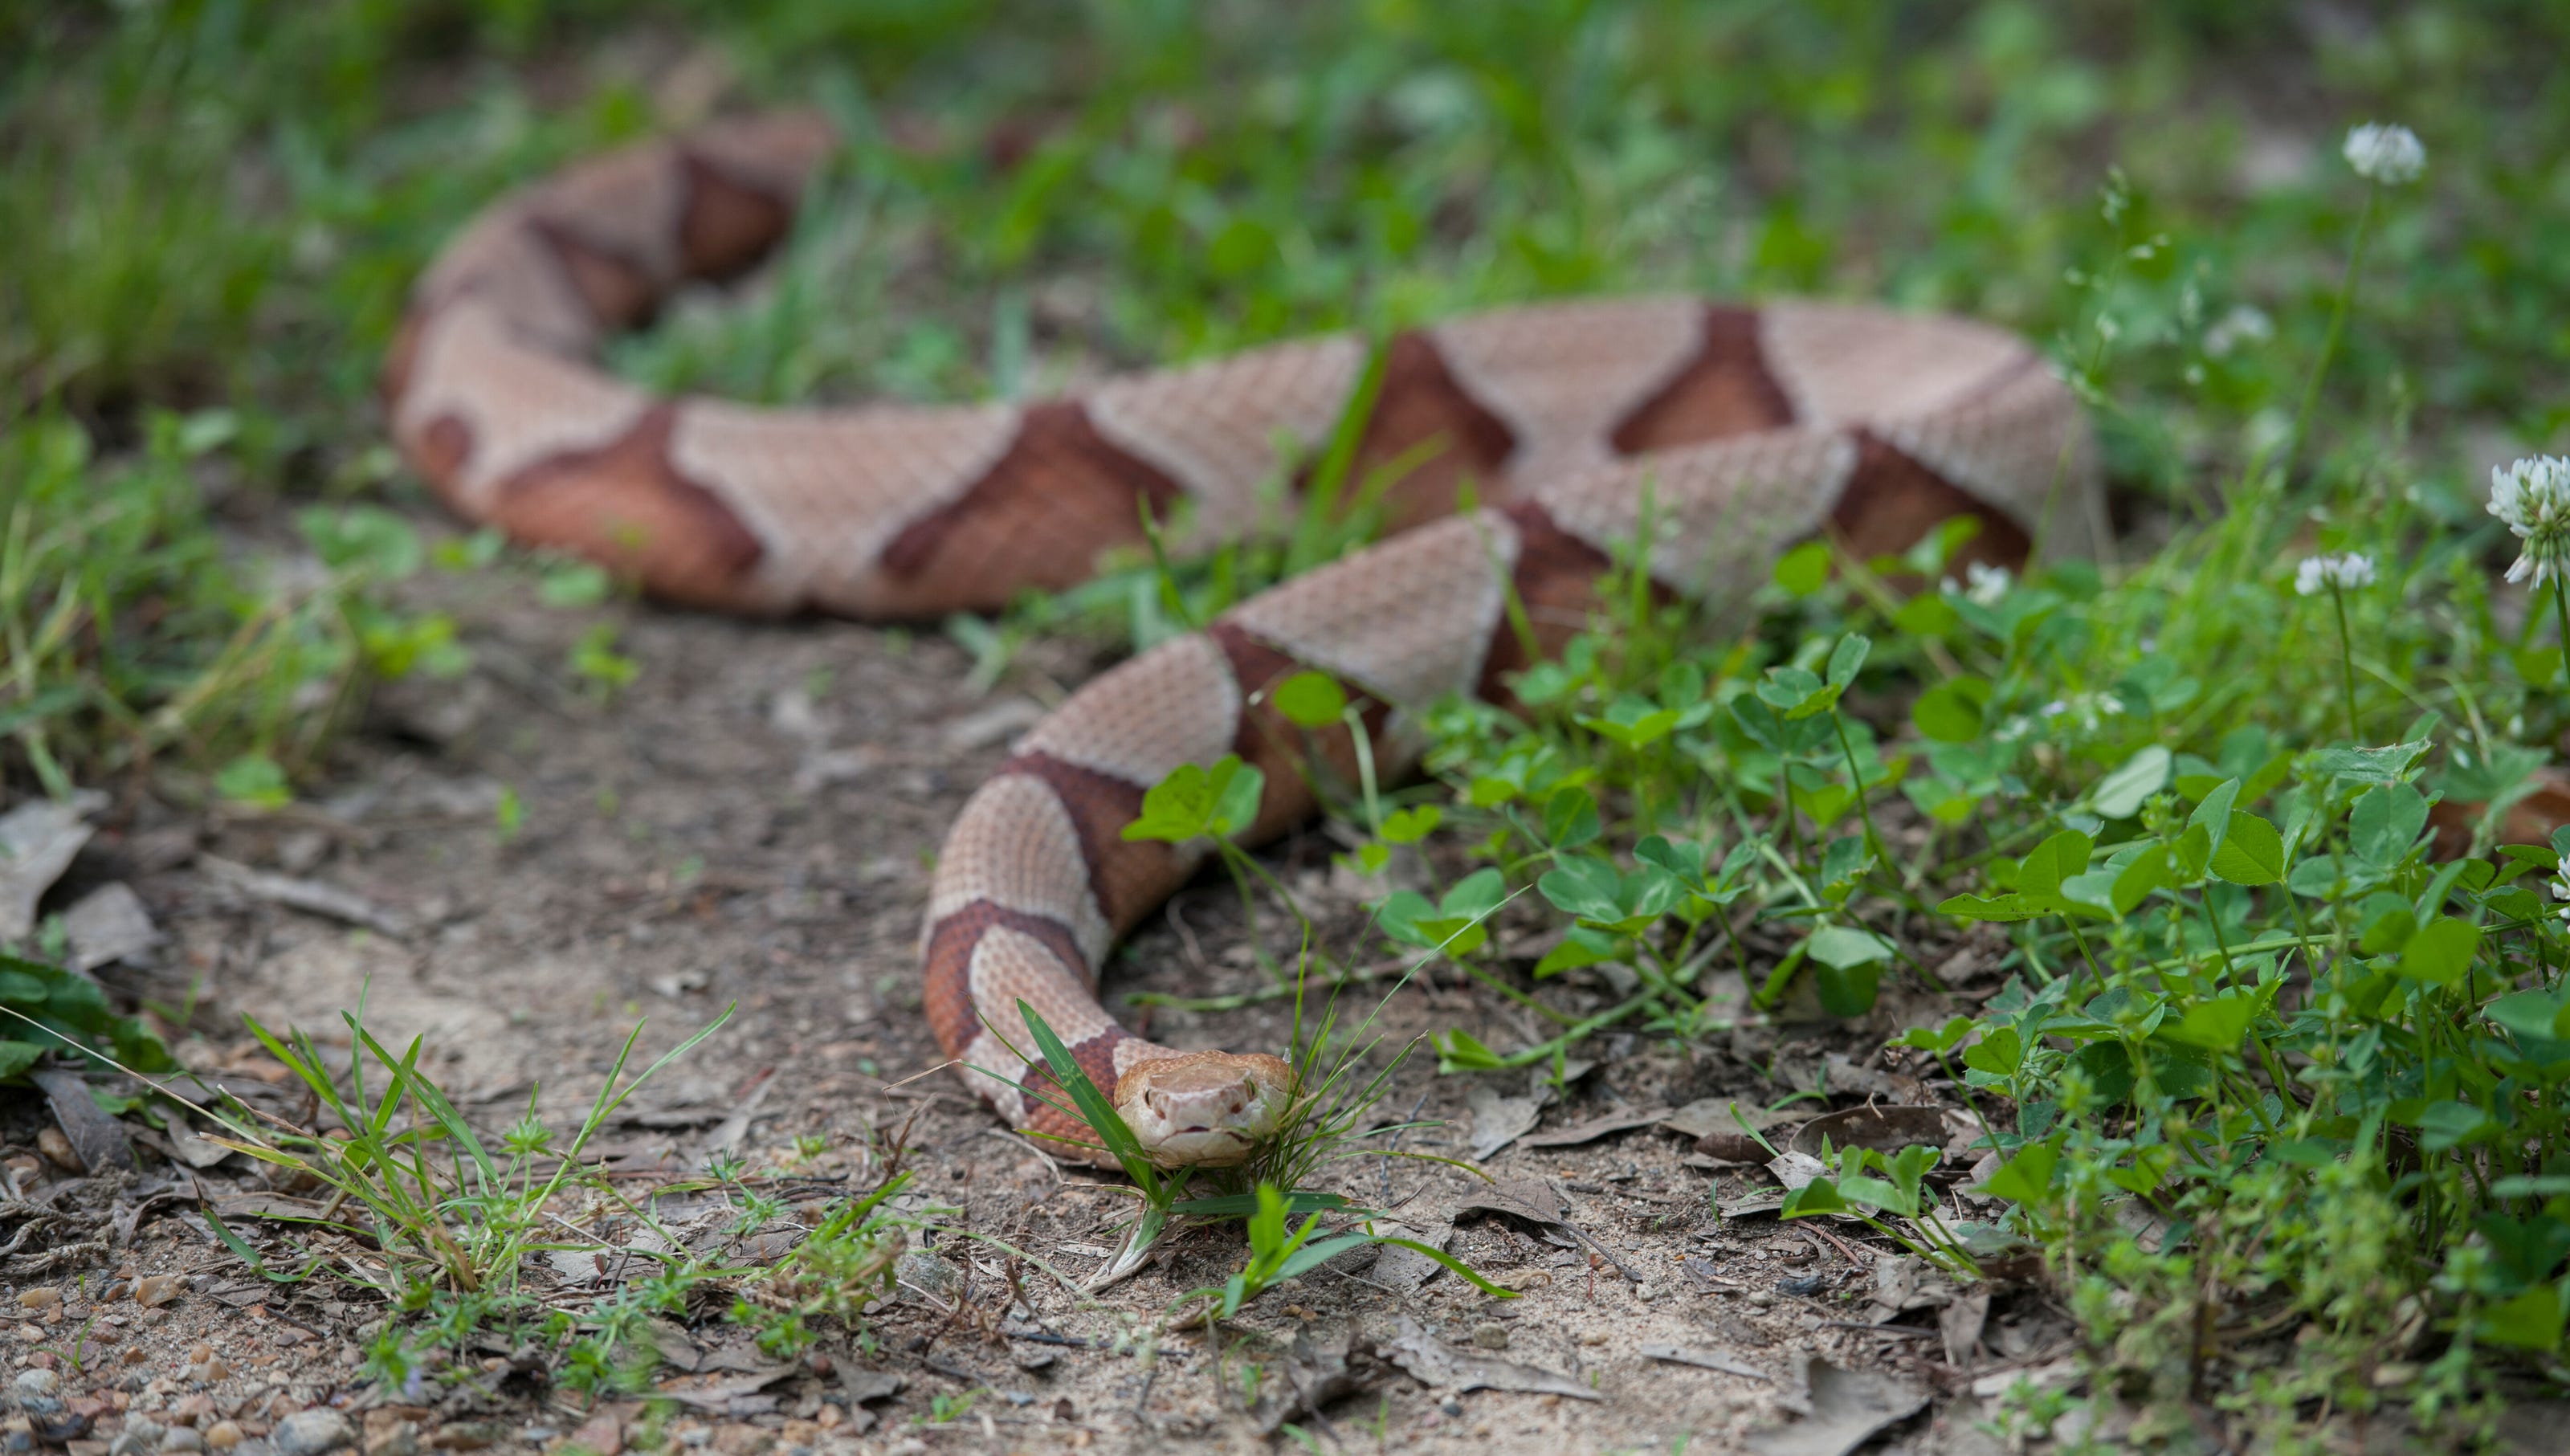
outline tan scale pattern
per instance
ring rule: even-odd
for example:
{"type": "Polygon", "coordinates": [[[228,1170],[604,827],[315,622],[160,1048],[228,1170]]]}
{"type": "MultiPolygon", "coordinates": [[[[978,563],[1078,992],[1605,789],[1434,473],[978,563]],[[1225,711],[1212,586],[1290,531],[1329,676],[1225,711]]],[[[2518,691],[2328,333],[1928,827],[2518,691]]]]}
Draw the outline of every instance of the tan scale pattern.
{"type": "Polygon", "coordinates": [[[675,147],[667,144],[646,144],[636,149],[610,154],[567,172],[529,199],[529,210],[545,222],[611,255],[639,267],[648,279],[666,288],[681,274],[678,242],[684,182],[675,147]]]}
{"type": "Polygon", "coordinates": [[[1050,787],[1029,775],[1002,775],[985,784],[967,802],[941,853],[933,879],[927,921],[928,927],[972,901],[983,900],[1066,924],[1094,966],[1111,942],[1111,931],[1092,893],[1077,834],[1069,814],[1050,787]]]}
{"type": "Polygon", "coordinates": [[[720,121],[697,130],[684,138],[683,151],[744,185],[780,198],[793,198],[838,144],[837,132],[824,114],[816,110],[792,110],[720,121]]]}
{"type": "Polygon", "coordinates": [[[1200,634],[1169,641],[1114,669],[1061,707],[1020,741],[1019,751],[1042,753],[1148,789],[1181,763],[1210,763],[1229,750],[1239,728],[1241,691],[1220,651],[1200,634]]]}
{"type": "Polygon", "coordinates": [[[1877,425],[1879,434],[1950,480],[2001,510],[2042,544],[2046,555],[2087,557],[2102,551],[2108,543],[2094,540],[2093,514],[2086,506],[2095,497],[2097,464],[2091,439],[2080,418],[2061,409],[2067,391],[2045,360],[2029,357],[2025,367],[1997,379],[1991,387],[1945,410],[1877,425]]]}
{"type": "Polygon", "coordinates": [[[1493,512],[1434,523],[1270,589],[1227,615],[1229,621],[1302,662],[1345,678],[1386,702],[1404,708],[1424,708],[1449,693],[1472,691],[1489,639],[1503,615],[1505,585],[1516,558],[1516,529],[1493,512]]]}
{"type": "Polygon", "coordinates": [[[1778,299],[1761,308],[1761,339],[1772,371],[1796,407],[1798,421],[1809,426],[1874,423],[1919,417],[1952,404],[2025,359],[2032,351],[2023,340],[2007,332],[1945,316],[1902,314],[1856,305],[1778,299]]]}
{"type": "Polygon", "coordinates": [[[1258,526],[1259,489],[1277,473],[1279,435],[1309,451],[1325,444],[1365,364],[1364,346],[1353,337],[1335,336],[1268,347],[1176,370],[1137,374],[1103,382],[1082,398],[1099,433],[1184,484],[1196,501],[1198,535],[1215,541],[1233,539],[1258,526]]]}
{"type": "Polygon", "coordinates": [[[522,348],[572,358],[588,355],[601,341],[602,330],[570,278],[562,259],[531,228],[532,213],[522,205],[486,217],[450,246],[419,286],[420,296],[444,299],[469,299],[487,306],[492,316],[505,321],[507,331],[522,348]]]}
{"type": "Polygon", "coordinates": [[[1018,411],[997,405],[929,409],[884,407],[837,410],[766,410],[716,401],[690,401],[678,412],[670,454],[680,471],[724,500],[767,548],[759,569],[758,596],[775,611],[806,603],[863,615],[875,604],[879,556],[886,545],[913,521],[953,502],[1004,454],[1017,431],[1018,411]]]}
{"type": "Polygon", "coordinates": [[[1016,1040],[1024,1024],[1015,1004],[1022,999],[1031,1004],[1069,1045],[1078,1045],[1106,1033],[1113,1025],[1081,973],[1065,965],[1041,940],[1007,927],[997,927],[985,934],[973,954],[971,977],[975,1003],[983,1009],[984,1019],[1016,1040]]]}
{"type": "MultiPolygon", "coordinates": [[[[420,284],[388,380],[394,431],[411,457],[464,513],[605,536],[622,513],[697,539],[588,544],[655,587],[734,607],[885,614],[938,598],[1003,601],[1018,579],[952,581],[952,572],[1064,570],[1058,532],[1090,529],[1132,497],[1187,493],[1210,536],[1251,529],[1281,434],[1312,446],[1337,422],[1364,356],[1353,337],[1316,339],[1097,385],[1072,405],[780,411],[693,400],[669,412],[586,362],[606,326],[641,318],[681,273],[729,274],[783,236],[795,200],[834,140],[816,113],[734,121],[584,164],[499,202],[456,238],[420,284]],[[500,512],[522,481],[551,508],[500,512]],[[912,578],[895,581],[882,559],[906,540],[912,578]]],[[[1652,572],[1666,588],[1720,599],[1762,581],[1776,551],[1831,524],[1882,545],[1965,501],[1999,512],[2057,548],[2096,549],[2096,457],[2076,403],[2025,343],[1987,326],[1837,303],[1781,301],[1744,316],[1682,298],[1552,303],[1449,321],[1423,333],[1404,367],[1437,384],[1409,397],[1406,431],[1464,428],[1506,477],[1482,483],[1489,498],[1522,495],[1537,589],[1555,617],[1577,611],[1576,575],[1627,548],[1650,500],[1652,572]],[[1649,441],[1656,453],[1618,459],[1614,439],[1649,441]],[[1790,403],[1794,425],[1741,435],[1777,417],[1790,403]]],[[[1310,804],[1267,709],[1247,711],[1226,650],[1269,676],[1281,662],[1323,668],[1398,711],[1500,680],[1523,651],[1503,626],[1504,593],[1525,543],[1499,512],[1437,521],[1265,593],[1230,613],[1223,638],[1175,641],[1089,684],[1026,736],[1020,758],[968,801],[939,859],[922,949],[936,948],[926,998],[950,1051],[1009,1080],[969,1079],[1016,1126],[1078,1133],[1035,1097],[1015,1052],[1018,999],[1037,1004],[1092,1075],[1106,1081],[1177,1053],[1128,1036],[1097,1004],[1092,980],[1113,936],[1106,907],[1129,924],[1202,853],[1120,843],[1113,822],[1171,767],[1238,750],[1271,762],[1259,832],[1280,831],[1310,804]]],[[[1271,1080],[1285,1075],[1276,1059],[1196,1052],[1186,1062],[1271,1080]]],[[[1378,763],[1398,763],[1399,711],[1370,720],[1378,763]]]]}
{"type": "Polygon", "coordinates": [[[1638,404],[1652,397],[1694,357],[1702,343],[1699,306],[1688,299],[1640,298],[1550,304],[1510,309],[1445,322],[1429,332],[1460,385],[1505,422],[1519,443],[1506,464],[1509,478],[1521,486],[1551,480],[1604,463],[1614,456],[1608,436],[1638,404]]]}
{"type": "Polygon", "coordinates": [[[1653,525],[1653,577],[1683,595],[1722,599],[1762,583],[1775,554],[1816,531],[1832,510],[1855,462],[1855,448],[1842,433],[1787,429],[1658,453],[1641,462],[1606,467],[1529,492],[1563,530],[1611,556],[1626,557],[1640,525],[1646,496],[1653,525]]]}
{"type": "Polygon", "coordinates": [[[494,310],[477,298],[442,310],[426,326],[414,366],[413,381],[394,418],[403,442],[415,446],[439,419],[459,420],[469,432],[469,449],[451,485],[454,500],[468,513],[490,508],[494,486],[561,453],[602,448],[629,432],[652,403],[645,393],[579,364],[520,345],[494,310]]]}

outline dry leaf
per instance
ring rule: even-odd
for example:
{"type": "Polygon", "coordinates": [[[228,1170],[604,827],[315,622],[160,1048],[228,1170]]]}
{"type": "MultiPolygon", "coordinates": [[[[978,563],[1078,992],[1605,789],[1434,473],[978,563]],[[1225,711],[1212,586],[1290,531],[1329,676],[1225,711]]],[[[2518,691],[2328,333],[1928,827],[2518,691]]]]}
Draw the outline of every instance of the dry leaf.
{"type": "Polygon", "coordinates": [[[1469,1154],[1476,1161],[1485,1161],[1533,1128],[1539,1117],[1539,1109],[1535,1099],[1504,1097],[1489,1085],[1477,1083],[1468,1090],[1467,1101],[1475,1119],[1469,1154]]]}
{"type": "Polygon", "coordinates": [[[1651,1107],[1604,1115],[1523,1138],[1522,1146],[1529,1148],[1549,1148],[1573,1146],[1590,1142],[1608,1135],[1650,1125],[1661,1121],[1670,1111],[1664,1107],[1651,1107]]]}
{"type": "Polygon", "coordinates": [[[1918,1144],[1942,1149],[1949,1139],[1944,1108],[1929,1106],[1892,1106],[1866,1105],[1828,1114],[1806,1123],[1796,1131],[1786,1149],[1790,1153],[1820,1155],[1825,1142],[1833,1149],[1860,1147],[1890,1154],[1918,1144]]]}
{"type": "Polygon", "coordinates": [[[1926,1395],[1877,1372],[1845,1370],[1816,1355],[1808,1357],[1803,1373],[1808,1414],[1796,1424],[1750,1435],[1746,1445],[1760,1456],[1847,1456],[1879,1431],[1918,1412],[1928,1403],[1926,1395]]]}
{"type": "Polygon", "coordinates": [[[1644,1357],[1719,1371],[1762,1381],[1769,1381],[1772,1377],[1755,1367],[1712,1350],[1664,1344],[1643,1344],[1639,1351],[1644,1357]]]}
{"type": "Polygon", "coordinates": [[[34,929],[37,905],[94,832],[87,819],[108,804],[107,794],[83,789],[64,802],[38,798],[20,804],[0,817],[0,943],[23,941],[34,929]]]}
{"type": "Polygon", "coordinates": [[[1505,1359],[1456,1350],[1423,1330],[1415,1321],[1404,1315],[1395,1338],[1383,1347],[1384,1356],[1429,1387],[1464,1392],[1479,1389],[1557,1395],[1592,1401],[1603,1399],[1598,1391],[1565,1375],[1505,1359]]]}

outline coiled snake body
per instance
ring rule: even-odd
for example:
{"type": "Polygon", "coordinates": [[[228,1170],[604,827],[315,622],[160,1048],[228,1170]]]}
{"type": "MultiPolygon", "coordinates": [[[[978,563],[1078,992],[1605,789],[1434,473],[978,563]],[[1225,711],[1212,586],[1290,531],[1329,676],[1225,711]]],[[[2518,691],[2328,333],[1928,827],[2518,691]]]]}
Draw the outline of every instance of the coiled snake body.
{"type": "Polygon", "coordinates": [[[1397,771],[1415,749],[1406,717],[1452,692],[1503,697],[1509,676],[1581,628],[1600,575],[1648,519],[1651,577],[1689,597],[1745,594],[1785,548],[1828,532],[1860,558],[1903,551],[1950,515],[1980,520],[1966,554],[1993,563],[2089,549],[2096,473],[2083,414],[2039,354],[2013,335],[1967,321],[1801,300],[1739,306],[1668,297],[1545,302],[1399,333],[1377,352],[1352,335],[1290,342],[1188,367],[1126,375],[1041,403],[780,409],[650,395],[589,362],[608,332],[641,323],[678,282],[740,272],[784,236],[806,179],[835,143],[826,122],[793,113],[726,123],[583,163],[496,203],[452,242],[420,282],[385,373],[391,426],[408,459],[465,517],[611,565],[666,599],[724,610],[898,619],[1001,607],[1022,591],[1077,582],[1105,549],[1141,541],[1139,501],[1187,511],[1205,540],[1255,529],[1281,439],[1324,442],[1361,387],[1373,390],[1356,464],[1412,463],[1384,498],[1398,535],[1248,600],[1201,633],[1164,643],[1090,682],[1033,729],[965,806],[938,860],[922,942],[925,1014],[978,1093],[1015,1127],[1088,1140],[1047,1101],[1051,1079],[1019,1058],[1021,998],[1041,1011],[1165,1163],[1233,1162],[1286,1106],[1292,1074],[1273,1056],[1175,1052],[1127,1034],[1098,1004],[1095,974],[1113,942],[1192,873],[1200,850],[1121,838],[1146,789],[1175,767],[1235,753],[1266,772],[1248,841],[1276,835],[1315,811],[1304,754],[1354,774],[1351,733],[1296,729],[1266,702],[1266,689],[1305,668],[1329,672],[1357,698],[1378,771],[1397,771]],[[1467,481],[1492,505],[1458,514],[1467,481]]]}

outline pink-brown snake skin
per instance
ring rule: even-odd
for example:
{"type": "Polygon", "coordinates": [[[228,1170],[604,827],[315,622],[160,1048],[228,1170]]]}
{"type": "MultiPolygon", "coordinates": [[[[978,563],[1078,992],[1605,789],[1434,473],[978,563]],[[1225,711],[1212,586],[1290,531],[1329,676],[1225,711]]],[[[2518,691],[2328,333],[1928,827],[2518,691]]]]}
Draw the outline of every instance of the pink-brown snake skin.
{"type": "MultiPolygon", "coordinates": [[[[922,942],[925,1014],[978,1093],[1020,1129],[1091,1141],[1045,1100],[1051,1080],[1022,1061],[1021,998],[1042,1011],[1093,1078],[1136,1112],[1159,1086],[1174,1125],[1243,1116],[1235,1088],[1291,1095],[1275,1057],[1177,1053],[1125,1033],[1098,1003],[1096,971],[1114,942],[1192,874],[1199,850],[1119,837],[1148,787],[1177,766],[1236,753],[1267,773],[1252,841],[1276,835],[1315,812],[1305,754],[1354,770],[1348,730],[1307,734],[1266,705],[1265,689],[1306,668],[1333,674],[1363,706],[1378,770],[1397,771],[1416,750],[1411,716],[1450,692],[1503,697],[1508,675],[1581,629],[1610,556],[1629,551],[1649,500],[1651,574],[1667,593],[1730,600],[1762,582],[1779,552],[1826,533],[1860,559],[1903,551],[1957,513],[1981,522],[1965,553],[1989,563],[2091,551],[2097,469],[2083,412],[2040,354],[2014,335],[1972,322],[1836,303],[1644,297],[1549,301],[1399,332],[1385,344],[1357,467],[1425,457],[1388,492],[1397,535],[1248,600],[1201,633],[1164,643],[1087,684],[1033,729],[965,806],[938,859],[922,942]],[[1488,506],[1458,512],[1467,482],[1488,506]],[[1532,640],[1509,623],[1513,592],[1532,640]]],[[[1258,527],[1262,494],[1309,462],[1277,441],[1327,442],[1375,354],[1358,336],[1307,338],[1181,367],[1132,373],[1037,403],[767,409],[702,398],[662,398],[607,375],[591,359],[608,333],[642,323],[677,283],[740,273],[785,236],[805,181],[836,141],[818,116],[787,114],[730,121],[580,164],[496,203],[453,240],[420,282],[385,372],[391,428],[407,458],[463,517],[610,565],[661,598],[730,611],[903,619],[999,608],[1023,592],[1074,584],[1106,549],[1142,542],[1141,501],[1211,541],[1258,527]]],[[[1221,1162],[1225,1154],[1179,1137],[1169,1161],[1221,1162]]]]}

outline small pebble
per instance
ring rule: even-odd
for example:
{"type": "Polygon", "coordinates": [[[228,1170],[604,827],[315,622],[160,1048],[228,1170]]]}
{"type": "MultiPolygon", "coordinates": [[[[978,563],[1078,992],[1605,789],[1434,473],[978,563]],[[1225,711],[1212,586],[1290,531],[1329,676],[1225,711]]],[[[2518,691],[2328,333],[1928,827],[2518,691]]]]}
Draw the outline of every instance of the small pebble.
{"type": "Polygon", "coordinates": [[[280,1456],[319,1456],[354,1444],[355,1435],[347,1420],[336,1410],[319,1407],[296,1412],[277,1421],[270,1438],[280,1456]]]}
{"type": "Polygon", "coordinates": [[[64,1171],[74,1173],[86,1172],[86,1168],[70,1141],[59,1129],[47,1127],[38,1134],[38,1148],[45,1158],[64,1171]]]}
{"type": "Polygon", "coordinates": [[[189,1353],[189,1363],[203,1363],[213,1358],[214,1352],[210,1343],[200,1342],[193,1346],[189,1353]]]}
{"type": "Polygon", "coordinates": [[[146,1362],[150,1357],[146,1349],[140,1345],[130,1345],[123,1352],[121,1358],[126,1364],[140,1364],[146,1362]]]}
{"type": "Polygon", "coordinates": [[[217,1356],[203,1362],[189,1365],[185,1375],[190,1381],[207,1384],[217,1383],[229,1377],[232,1372],[226,1363],[217,1356]]]}
{"type": "Polygon", "coordinates": [[[1766,1290],[1752,1290],[1746,1295],[1747,1303],[1757,1307],[1772,1307],[1777,1301],[1777,1297],[1773,1292],[1766,1290]]]}
{"type": "Polygon", "coordinates": [[[183,1425],[170,1427],[165,1433],[157,1448],[160,1453],[193,1453],[205,1451],[206,1445],[203,1437],[195,1428],[183,1425]]]}
{"type": "Polygon", "coordinates": [[[157,1451],[166,1431],[160,1423],[146,1416],[132,1415],[127,1420],[122,1432],[111,1445],[109,1456],[146,1456],[157,1451]]]}
{"type": "Polygon", "coordinates": [[[1460,1417],[1463,1413],[1463,1407],[1459,1400],[1449,1399],[1441,1403],[1440,1408],[1448,1417],[1460,1417]]]}
{"type": "Polygon", "coordinates": [[[133,1292],[137,1302],[148,1307],[156,1307],[167,1304],[179,1297],[185,1290],[185,1283],[179,1275],[171,1274],[148,1275],[138,1281],[133,1292]]]}
{"type": "Polygon", "coordinates": [[[227,1419],[217,1421],[204,1431],[204,1441],[209,1448],[219,1451],[227,1451],[240,1444],[243,1438],[243,1431],[235,1422],[227,1419]]]}
{"type": "Polygon", "coordinates": [[[30,1309],[52,1308],[61,1304],[62,1296],[59,1288],[51,1285],[39,1285],[22,1290],[17,1297],[17,1302],[22,1307],[30,1309]]]}
{"type": "Polygon", "coordinates": [[[1506,1326],[1496,1321],[1478,1324],[1471,1332],[1472,1343],[1478,1347],[1494,1350],[1505,1349],[1509,1342],[1509,1332],[1506,1326]]]}
{"type": "Polygon", "coordinates": [[[19,1395],[51,1396],[57,1394],[60,1388],[60,1378],[52,1369],[32,1368],[18,1374],[12,1383],[13,1391],[19,1395]]]}
{"type": "Polygon", "coordinates": [[[1658,1296],[1658,1291],[1655,1285],[1647,1283],[1641,1283],[1634,1286],[1635,1297],[1640,1301],[1647,1303],[1654,1301],[1658,1296]]]}

